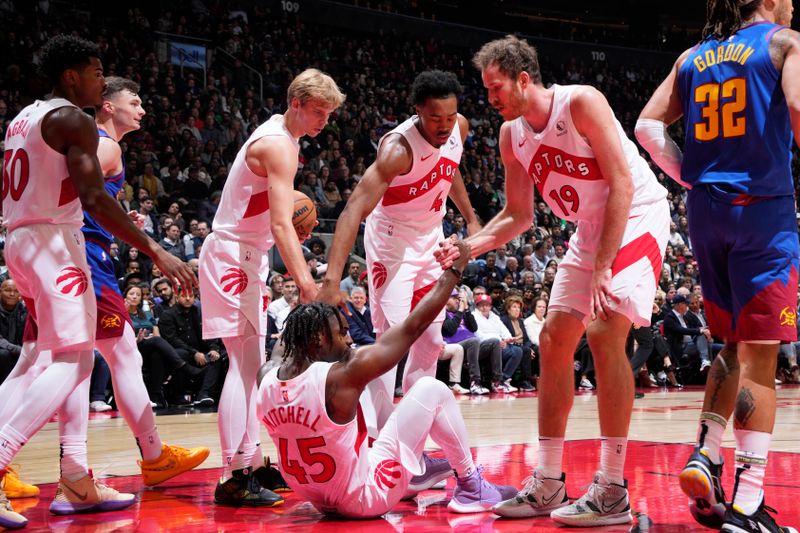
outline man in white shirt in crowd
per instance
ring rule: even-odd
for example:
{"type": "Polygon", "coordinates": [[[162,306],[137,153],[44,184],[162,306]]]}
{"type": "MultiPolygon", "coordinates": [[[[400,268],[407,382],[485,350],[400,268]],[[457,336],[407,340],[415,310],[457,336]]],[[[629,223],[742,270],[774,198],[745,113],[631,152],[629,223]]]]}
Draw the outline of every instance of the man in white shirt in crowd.
{"type": "Polygon", "coordinates": [[[522,354],[521,345],[513,343],[513,335],[502,323],[499,316],[492,311],[492,298],[484,293],[475,297],[476,310],[472,311],[478,326],[476,333],[481,342],[481,350],[483,350],[485,341],[496,339],[499,343],[502,354],[503,366],[501,381],[492,381],[492,392],[501,392],[508,393],[518,391],[509,383],[521,360],[522,354]]]}

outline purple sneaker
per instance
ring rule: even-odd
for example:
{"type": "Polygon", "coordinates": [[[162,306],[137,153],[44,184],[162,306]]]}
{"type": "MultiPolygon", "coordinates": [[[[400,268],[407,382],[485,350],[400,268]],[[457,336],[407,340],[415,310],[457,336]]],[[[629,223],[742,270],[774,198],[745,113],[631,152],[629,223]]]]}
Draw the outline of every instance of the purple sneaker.
{"type": "Polygon", "coordinates": [[[482,476],[483,466],[478,466],[467,478],[457,478],[457,484],[451,500],[448,505],[449,510],[458,513],[477,513],[491,510],[493,506],[516,495],[517,490],[514,486],[496,485],[485,480],[482,476]]]}
{"type": "MultiPolygon", "coordinates": [[[[405,495],[403,499],[408,499],[413,498],[419,492],[432,488],[436,488],[436,485],[444,481],[454,473],[448,460],[444,458],[432,458],[423,452],[423,461],[425,466],[425,470],[422,474],[413,477],[410,481],[405,495]]],[[[443,485],[437,488],[445,488],[443,485]]]]}

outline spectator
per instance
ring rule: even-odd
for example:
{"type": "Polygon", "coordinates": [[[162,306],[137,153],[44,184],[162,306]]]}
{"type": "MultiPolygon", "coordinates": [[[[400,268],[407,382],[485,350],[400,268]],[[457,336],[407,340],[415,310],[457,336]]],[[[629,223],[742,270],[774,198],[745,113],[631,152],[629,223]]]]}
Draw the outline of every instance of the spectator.
{"type": "Polygon", "coordinates": [[[534,381],[533,364],[536,355],[533,351],[531,342],[528,336],[521,316],[522,302],[521,297],[514,295],[506,299],[504,304],[506,314],[501,317],[501,322],[513,335],[509,342],[510,345],[520,346],[522,353],[519,366],[521,373],[521,377],[518,388],[522,391],[529,392],[535,390],[532,382],[534,381]]]}
{"type": "Polygon", "coordinates": [[[670,348],[669,352],[679,358],[682,353],[692,357],[700,357],[700,373],[707,372],[711,365],[711,343],[712,339],[710,331],[707,327],[703,327],[698,323],[690,323],[686,316],[688,310],[687,297],[681,294],[676,294],[672,300],[672,311],[666,314],[664,321],[664,334],[670,348]]]}
{"type": "Polygon", "coordinates": [[[220,203],[222,194],[220,190],[215,190],[210,194],[209,198],[201,200],[198,206],[197,215],[200,220],[209,221],[213,221],[220,203]]]}
{"type": "MultiPolygon", "coordinates": [[[[289,307],[292,300],[297,292],[297,288],[296,283],[291,276],[284,276],[281,291],[281,297],[272,301],[268,306],[267,312],[269,317],[277,323],[277,318],[281,311],[289,307]]],[[[275,287],[273,284],[273,292],[275,295],[275,287]]],[[[277,331],[281,331],[279,327],[277,331]]]]}
{"type": "Polygon", "coordinates": [[[21,353],[23,334],[28,311],[23,303],[15,282],[10,278],[3,281],[0,285],[0,383],[4,382],[13,369],[21,353]]]}
{"type": "MultiPolygon", "coordinates": [[[[475,297],[476,310],[472,313],[475,318],[478,328],[476,333],[481,342],[481,350],[485,350],[484,345],[485,341],[496,341],[501,353],[503,364],[501,379],[494,379],[491,388],[493,392],[502,392],[506,393],[517,392],[517,388],[511,386],[511,379],[519,364],[522,357],[522,350],[520,346],[511,343],[513,336],[503,324],[499,316],[491,310],[493,300],[486,294],[475,297]]],[[[489,344],[486,349],[491,349],[489,344]]]]}
{"type": "Polygon", "coordinates": [[[195,305],[195,298],[193,294],[181,293],[177,298],[177,304],[163,313],[160,318],[158,324],[162,336],[175,350],[179,356],[188,364],[198,368],[207,367],[202,376],[202,382],[197,393],[194,405],[202,407],[208,407],[213,406],[221,386],[222,349],[219,340],[215,339],[205,340],[202,336],[202,331],[200,311],[195,305]]]}
{"type": "Polygon", "coordinates": [[[444,344],[438,358],[439,361],[449,361],[449,386],[452,391],[457,394],[469,394],[470,390],[461,386],[461,375],[463,367],[464,349],[462,345],[457,344],[444,344]]]}
{"type": "Polygon", "coordinates": [[[159,241],[159,245],[169,253],[174,256],[183,261],[186,261],[186,256],[183,243],[180,237],[180,228],[177,224],[173,223],[168,226],[165,237],[159,241]]]}
{"type": "Polygon", "coordinates": [[[485,265],[481,270],[478,276],[478,284],[488,287],[491,285],[502,282],[503,274],[504,274],[502,269],[496,265],[497,254],[494,252],[488,252],[485,257],[485,265]]]}
{"type": "Polygon", "coordinates": [[[375,340],[374,328],[371,318],[370,310],[367,304],[367,296],[366,292],[363,288],[356,286],[350,291],[350,300],[346,303],[351,316],[346,317],[349,325],[350,335],[355,345],[363,345],[374,344],[375,340]]]}
{"type": "Polygon", "coordinates": [[[442,327],[442,336],[446,345],[458,344],[463,350],[464,356],[467,361],[470,378],[470,385],[469,394],[474,395],[487,395],[490,391],[482,385],[480,365],[481,355],[485,358],[490,358],[493,380],[499,380],[502,376],[502,357],[498,342],[490,342],[495,349],[480,350],[481,343],[475,334],[478,327],[473,315],[469,310],[468,298],[465,292],[454,289],[446,305],[446,312],[442,327]]]}
{"type": "Polygon", "coordinates": [[[94,364],[90,379],[89,411],[98,413],[110,411],[114,409],[106,402],[108,385],[111,379],[111,372],[106,362],[98,351],[94,350],[94,364]]]}
{"type": "Polygon", "coordinates": [[[357,261],[351,261],[348,266],[348,276],[343,279],[340,283],[340,290],[349,294],[353,287],[357,285],[359,279],[359,275],[361,271],[361,264],[357,261]]]}

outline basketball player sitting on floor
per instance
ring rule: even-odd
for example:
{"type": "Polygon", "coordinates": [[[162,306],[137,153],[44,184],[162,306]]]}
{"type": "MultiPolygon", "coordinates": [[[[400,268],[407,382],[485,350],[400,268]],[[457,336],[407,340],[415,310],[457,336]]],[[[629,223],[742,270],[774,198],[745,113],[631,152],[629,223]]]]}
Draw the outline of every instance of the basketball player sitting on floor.
{"type": "Polygon", "coordinates": [[[355,518],[377,517],[387,512],[405,495],[411,477],[423,473],[422,453],[428,434],[443,449],[456,474],[457,482],[449,510],[462,513],[483,512],[516,492],[512,487],[493,485],[482,478],[481,469],[475,467],[467,441],[467,432],[457,404],[447,386],[431,377],[422,377],[413,385],[391,415],[370,448],[358,400],[367,384],[396,365],[409,348],[441,311],[467,262],[469,248],[459,242],[460,259],[440,277],[434,288],[415,308],[405,320],[384,332],[374,344],[352,349],[346,320],[333,306],[319,303],[298,306],[288,317],[283,335],[283,365],[270,371],[266,365],[259,371],[258,414],[279,451],[281,468],[287,482],[300,497],[309,500],[320,512],[355,518]]]}

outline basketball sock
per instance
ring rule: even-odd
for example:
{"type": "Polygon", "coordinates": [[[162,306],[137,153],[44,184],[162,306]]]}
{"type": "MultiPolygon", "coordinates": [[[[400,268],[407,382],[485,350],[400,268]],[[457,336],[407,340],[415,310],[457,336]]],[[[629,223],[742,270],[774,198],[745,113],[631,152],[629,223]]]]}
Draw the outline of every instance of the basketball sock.
{"type": "Polygon", "coordinates": [[[734,434],[736,441],[736,447],[735,458],[736,464],[734,492],[732,503],[741,509],[744,514],[751,515],[758,509],[763,497],[763,483],[767,462],[767,458],[772,437],[770,433],[738,429],[734,429],[734,434]]]}
{"type": "Polygon", "coordinates": [[[604,473],[610,482],[620,485],[624,484],[624,466],[628,439],[624,437],[601,437],[600,471],[604,473]]]}
{"type": "Polygon", "coordinates": [[[721,455],[721,444],[727,422],[724,418],[717,414],[712,412],[703,412],[700,416],[697,435],[696,445],[707,453],[708,458],[715,464],[720,464],[722,460],[721,455]]]}
{"type": "Polygon", "coordinates": [[[151,461],[159,458],[162,453],[162,442],[156,426],[154,424],[150,430],[135,435],[135,439],[141,455],[142,459],[146,461],[151,461]]]}
{"type": "Polygon", "coordinates": [[[57,412],[58,416],[59,432],[61,476],[71,481],[76,481],[88,475],[87,443],[89,404],[89,394],[91,377],[87,377],[72,392],[57,412]]]}
{"type": "MultiPolygon", "coordinates": [[[[469,476],[475,469],[469,445],[467,432],[462,416],[451,391],[442,383],[430,377],[423,377],[413,386],[400,402],[381,433],[388,431],[418,457],[421,456],[428,435],[441,447],[456,474],[460,478],[469,476]]],[[[401,462],[404,457],[397,457],[401,462]]]]}
{"type": "Polygon", "coordinates": [[[564,438],[539,436],[538,464],[536,470],[545,477],[552,478],[560,478],[563,471],[563,456],[564,438]]]}
{"type": "Polygon", "coordinates": [[[88,475],[89,471],[88,465],[86,436],[74,435],[60,436],[60,460],[61,476],[72,482],[77,481],[88,475]]]}
{"type": "Polygon", "coordinates": [[[162,443],[155,424],[155,418],[142,374],[142,359],[136,344],[136,338],[131,325],[126,323],[121,337],[96,340],[96,346],[103,356],[110,368],[117,407],[137,440],[143,460],[153,460],[161,455],[162,443]]]}
{"type": "Polygon", "coordinates": [[[25,443],[26,439],[12,428],[7,425],[0,430],[0,470],[5,469],[12,461],[14,457],[25,443]]]}
{"type": "Polygon", "coordinates": [[[243,335],[236,337],[229,337],[222,339],[228,353],[229,365],[220,399],[218,414],[218,426],[221,448],[223,452],[223,474],[229,476],[228,469],[235,470],[250,466],[255,443],[259,440],[257,432],[255,441],[248,442],[248,428],[253,419],[258,426],[256,411],[256,379],[258,371],[265,359],[264,351],[265,337],[256,333],[254,326],[248,321],[243,335]]]}
{"type": "Polygon", "coordinates": [[[254,450],[251,456],[250,465],[254,470],[263,467],[265,463],[263,454],[260,442],[256,442],[254,450]]]}

